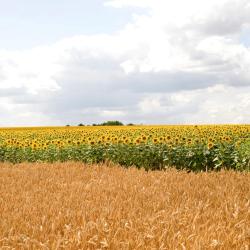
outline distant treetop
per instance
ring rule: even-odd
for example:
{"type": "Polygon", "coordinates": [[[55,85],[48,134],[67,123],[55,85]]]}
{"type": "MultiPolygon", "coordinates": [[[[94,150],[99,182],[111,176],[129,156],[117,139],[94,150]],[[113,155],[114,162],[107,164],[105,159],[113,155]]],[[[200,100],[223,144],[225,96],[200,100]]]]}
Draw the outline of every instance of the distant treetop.
{"type": "Polygon", "coordinates": [[[115,120],[117,121],[108,121],[101,124],[99,125],[104,126],[123,126],[123,123],[119,121],[115,120]]]}
{"type": "MultiPolygon", "coordinates": [[[[114,120],[110,120],[112,121],[107,121],[99,124],[93,123],[92,126],[119,126],[123,126],[124,124],[120,121],[114,120]]],[[[86,125],[82,123],[79,123],[78,126],[91,126],[91,125],[86,124],[88,125],[86,125]]],[[[132,126],[130,125],[135,125],[131,123],[129,124],[128,125],[132,126]]],[[[70,125],[68,124],[65,126],[69,127],[70,125]]]]}

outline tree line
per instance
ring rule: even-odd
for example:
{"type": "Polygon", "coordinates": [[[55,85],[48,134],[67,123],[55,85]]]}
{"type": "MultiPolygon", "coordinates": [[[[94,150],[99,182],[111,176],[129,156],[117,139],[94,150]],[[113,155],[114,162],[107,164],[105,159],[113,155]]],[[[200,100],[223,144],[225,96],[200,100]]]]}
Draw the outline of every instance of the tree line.
{"type": "MultiPolygon", "coordinates": [[[[79,123],[78,126],[124,126],[124,125],[121,121],[115,120],[110,120],[112,121],[108,121],[101,123],[97,124],[99,123],[94,123],[91,125],[86,125],[82,123],[79,123]]],[[[135,125],[133,123],[129,123],[128,125],[127,123],[127,126],[131,126],[135,125]]],[[[70,126],[69,124],[65,126],[70,126]]]]}

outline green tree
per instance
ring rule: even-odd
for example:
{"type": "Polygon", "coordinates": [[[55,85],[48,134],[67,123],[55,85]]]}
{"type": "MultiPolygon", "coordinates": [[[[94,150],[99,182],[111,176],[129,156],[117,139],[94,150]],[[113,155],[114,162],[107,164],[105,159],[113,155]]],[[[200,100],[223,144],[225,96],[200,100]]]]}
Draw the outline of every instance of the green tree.
{"type": "Polygon", "coordinates": [[[116,121],[108,121],[101,124],[103,126],[123,126],[123,123],[119,121],[115,120],[116,121]]]}

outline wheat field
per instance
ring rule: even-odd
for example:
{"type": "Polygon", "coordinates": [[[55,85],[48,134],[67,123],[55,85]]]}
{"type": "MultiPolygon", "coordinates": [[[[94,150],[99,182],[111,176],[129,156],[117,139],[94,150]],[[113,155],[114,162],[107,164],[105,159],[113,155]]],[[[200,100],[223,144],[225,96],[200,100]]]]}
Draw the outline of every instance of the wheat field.
{"type": "Polygon", "coordinates": [[[72,163],[41,164],[26,164],[13,165],[4,163],[0,163],[0,249],[241,249],[248,250],[250,243],[250,173],[227,171],[204,173],[190,173],[175,170],[159,171],[146,171],[133,168],[127,169],[109,164],[88,166],[80,163],[72,163]]]}

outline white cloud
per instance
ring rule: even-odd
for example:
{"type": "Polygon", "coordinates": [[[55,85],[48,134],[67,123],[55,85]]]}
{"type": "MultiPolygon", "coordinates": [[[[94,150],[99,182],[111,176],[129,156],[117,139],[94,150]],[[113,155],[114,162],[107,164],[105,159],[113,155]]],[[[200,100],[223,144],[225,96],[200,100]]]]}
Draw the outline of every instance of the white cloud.
{"type": "Polygon", "coordinates": [[[217,85],[205,89],[189,91],[180,91],[176,93],[159,94],[153,97],[146,97],[139,105],[139,113],[144,113],[153,118],[151,123],[158,123],[163,121],[165,123],[178,123],[181,121],[187,124],[204,123],[250,123],[250,118],[249,114],[250,106],[250,86],[240,89],[236,89],[233,87],[221,85],[217,85]]]}
{"type": "Polygon", "coordinates": [[[104,119],[106,118],[110,119],[114,119],[123,117],[125,116],[125,112],[121,111],[117,110],[119,111],[113,110],[104,110],[102,111],[101,112],[101,117],[102,115],[104,119]]]}
{"type": "Polygon", "coordinates": [[[0,85],[0,89],[13,88],[27,88],[27,91],[31,93],[38,94],[41,90],[48,91],[54,91],[60,88],[56,81],[52,78],[60,71],[61,66],[55,62],[56,56],[53,51],[53,48],[41,47],[25,51],[16,51],[12,52],[6,51],[0,51],[0,63],[2,71],[2,78],[0,85]]]}
{"type": "Polygon", "coordinates": [[[111,35],[104,34],[70,37],[49,46],[43,46],[22,51],[6,51],[0,50],[0,98],[1,118],[0,125],[8,124],[25,125],[40,123],[62,124],[83,122],[87,123],[100,122],[106,119],[122,119],[128,122],[160,123],[229,122],[248,122],[250,78],[250,48],[240,40],[242,34],[249,30],[250,22],[250,5],[248,0],[192,0],[188,1],[180,0],[173,1],[167,0],[113,0],[105,4],[118,8],[134,7],[142,8],[144,14],[137,14],[135,10],[134,20],[121,30],[111,35]]]}
{"type": "Polygon", "coordinates": [[[146,114],[154,113],[156,110],[157,112],[162,111],[162,107],[163,108],[160,101],[158,97],[146,97],[148,98],[144,98],[141,102],[140,101],[138,105],[140,110],[141,111],[146,114]]]}

